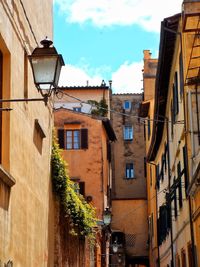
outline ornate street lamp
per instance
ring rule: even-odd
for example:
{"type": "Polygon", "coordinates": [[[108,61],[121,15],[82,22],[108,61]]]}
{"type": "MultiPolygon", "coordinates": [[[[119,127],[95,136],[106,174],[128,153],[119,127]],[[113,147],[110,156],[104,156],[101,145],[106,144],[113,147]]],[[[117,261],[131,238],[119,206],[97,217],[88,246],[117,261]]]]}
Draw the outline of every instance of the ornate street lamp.
{"type": "Polygon", "coordinates": [[[112,215],[110,210],[108,209],[110,208],[106,208],[103,213],[103,221],[105,226],[106,224],[106,226],[110,224],[111,222],[112,215]]]}
{"type": "MultiPolygon", "coordinates": [[[[34,98],[28,99],[30,98],[16,99],[0,99],[0,103],[19,102],[25,102],[42,101],[46,104],[53,91],[56,91],[58,84],[61,68],[64,64],[64,61],[61,55],[57,53],[56,49],[52,46],[53,42],[47,38],[39,42],[44,46],[35,48],[32,54],[28,56],[32,68],[34,80],[35,85],[41,94],[43,98],[34,98]]],[[[10,108],[0,108],[0,111],[8,111],[13,110],[10,108]]]]}
{"type": "Polygon", "coordinates": [[[54,46],[52,46],[53,42],[47,38],[40,42],[43,47],[36,47],[32,53],[33,54],[29,56],[29,58],[33,72],[34,82],[38,90],[44,98],[47,97],[51,96],[52,92],[56,90],[58,84],[61,68],[64,64],[64,61],[62,55],[58,54],[57,51],[54,46]]]}

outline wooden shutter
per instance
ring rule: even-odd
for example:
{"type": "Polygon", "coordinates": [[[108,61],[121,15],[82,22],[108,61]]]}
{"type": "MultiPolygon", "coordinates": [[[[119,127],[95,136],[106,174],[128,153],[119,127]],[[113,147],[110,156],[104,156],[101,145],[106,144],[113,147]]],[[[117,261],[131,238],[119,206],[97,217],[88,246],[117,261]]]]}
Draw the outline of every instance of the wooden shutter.
{"type": "Polygon", "coordinates": [[[84,196],[85,196],[85,182],[79,182],[79,193],[84,196]]]}
{"type": "Polygon", "coordinates": [[[62,149],[66,148],[64,146],[64,129],[58,129],[58,140],[60,148],[62,149]]]}
{"type": "Polygon", "coordinates": [[[84,149],[88,149],[88,129],[81,129],[81,148],[84,149]]]}
{"type": "Polygon", "coordinates": [[[179,58],[179,72],[180,78],[179,76],[180,81],[179,79],[180,85],[180,94],[182,98],[184,86],[184,77],[183,64],[182,53],[180,53],[179,58]]]}
{"type": "Polygon", "coordinates": [[[185,145],[183,148],[183,154],[184,164],[184,168],[185,182],[185,191],[187,195],[188,182],[189,178],[188,180],[188,168],[187,153],[185,145]]]}
{"type": "Polygon", "coordinates": [[[107,140],[107,158],[110,163],[111,161],[111,145],[107,140]]]}
{"type": "Polygon", "coordinates": [[[182,177],[181,172],[181,165],[180,160],[177,166],[178,183],[179,200],[179,208],[181,208],[183,204],[182,195],[182,187],[181,180],[182,182],[181,175],[182,177]]]}

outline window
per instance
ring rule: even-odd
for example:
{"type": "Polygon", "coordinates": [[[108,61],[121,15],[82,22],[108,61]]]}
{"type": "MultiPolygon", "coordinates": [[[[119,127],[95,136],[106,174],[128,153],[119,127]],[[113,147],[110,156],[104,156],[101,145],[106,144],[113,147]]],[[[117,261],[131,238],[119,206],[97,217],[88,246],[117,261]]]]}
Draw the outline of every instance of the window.
{"type": "Polygon", "coordinates": [[[67,130],[66,133],[66,149],[80,149],[80,130],[67,130]]]}
{"type": "Polygon", "coordinates": [[[185,192],[187,195],[188,182],[189,178],[188,180],[188,166],[187,155],[187,151],[185,145],[183,148],[183,152],[184,166],[184,176],[185,188],[185,192]]]}
{"type": "Polygon", "coordinates": [[[81,107],[73,107],[73,111],[80,112],[81,112],[81,107]]]}
{"type": "Polygon", "coordinates": [[[182,208],[183,204],[182,193],[182,186],[181,179],[182,181],[181,176],[182,178],[181,171],[181,164],[179,160],[177,167],[178,182],[178,186],[179,200],[179,208],[182,208]]]}
{"type": "Polygon", "coordinates": [[[130,110],[131,108],[131,102],[127,100],[125,101],[124,102],[124,109],[126,110],[130,110]]]}
{"type": "Polygon", "coordinates": [[[60,147],[60,148],[69,150],[88,149],[88,129],[66,129],[68,130],[62,129],[58,129],[58,139],[60,147]]]}
{"type": "MultiPolygon", "coordinates": [[[[175,219],[176,219],[178,215],[177,206],[177,191],[176,193],[177,190],[175,185],[174,189],[174,193],[173,197],[174,203],[174,215],[175,219]]],[[[174,184],[177,183],[175,182],[176,178],[174,176],[174,184]]]]}
{"type": "Polygon", "coordinates": [[[180,53],[179,58],[179,73],[180,71],[179,76],[180,90],[180,95],[182,98],[183,94],[184,82],[184,75],[183,64],[182,53],[180,53]]]}
{"type": "Polygon", "coordinates": [[[124,126],[124,140],[132,140],[133,138],[133,127],[131,126],[124,126]]]}
{"type": "Polygon", "coordinates": [[[134,178],[134,170],[133,163],[127,163],[126,166],[126,177],[127,179],[134,178]]]}
{"type": "Polygon", "coordinates": [[[175,73],[174,79],[173,90],[173,110],[174,122],[176,119],[176,115],[178,114],[179,110],[178,95],[178,76],[176,71],[175,73]]]}

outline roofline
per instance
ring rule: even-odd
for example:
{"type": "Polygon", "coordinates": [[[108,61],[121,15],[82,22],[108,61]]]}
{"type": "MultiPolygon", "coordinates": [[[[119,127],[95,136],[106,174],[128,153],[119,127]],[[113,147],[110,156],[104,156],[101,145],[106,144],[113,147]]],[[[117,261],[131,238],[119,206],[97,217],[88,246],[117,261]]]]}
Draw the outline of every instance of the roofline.
{"type": "Polygon", "coordinates": [[[181,12],[175,15],[164,19],[161,23],[161,30],[159,52],[158,66],[157,68],[155,90],[155,96],[154,113],[153,130],[152,134],[151,143],[147,155],[147,161],[152,161],[156,158],[157,151],[161,141],[164,127],[165,116],[167,100],[168,92],[169,88],[169,80],[175,47],[175,43],[177,38],[177,34],[173,32],[177,32],[180,16],[181,18],[181,12]],[[167,31],[167,28],[173,31],[167,31]]]}
{"type": "Polygon", "coordinates": [[[62,91],[63,90],[84,90],[82,89],[87,90],[110,90],[110,87],[105,85],[95,86],[91,86],[85,85],[87,86],[63,86],[56,88],[62,91]]]}
{"type": "Polygon", "coordinates": [[[103,117],[91,115],[87,113],[78,112],[65,108],[61,107],[57,109],[54,108],[53,112],[58,112],[62,110],[68,112],[76,114],[81,116],[85,116],[91,118],[91,119],[101,121],[103,126],[104,126],[104,128],[110,141],[112,141],[112,142],[117,140],[114,130],[109,119],[105,117],[103,117]]]}

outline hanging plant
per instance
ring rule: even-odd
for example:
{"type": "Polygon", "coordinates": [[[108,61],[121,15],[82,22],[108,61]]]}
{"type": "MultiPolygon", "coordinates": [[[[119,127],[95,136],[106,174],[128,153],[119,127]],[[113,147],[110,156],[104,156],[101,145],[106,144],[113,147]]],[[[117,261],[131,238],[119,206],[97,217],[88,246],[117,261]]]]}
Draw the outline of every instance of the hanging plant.
{"type": "Polygon", "coordinates": [[[72,222],[72,228],[70,233],[74,234],[78,234],[89,237],[90,239],[94,238],[94,233],[93,228],[97,225],[97,221],[95,215],[95,211],[94,207],[85,201],[84,197],[76,192],[76,187],[72,181],[69,178],[67,171],[67,166],[64,160],[61,155],[61,151],[57,142],[57,141],[54,135],[53,139],[52,150],[51,164],[52,170],[52,175],[53,189],[56,194],[59,198],[64,209],[65,216],[70,218],[72,222]]]}

